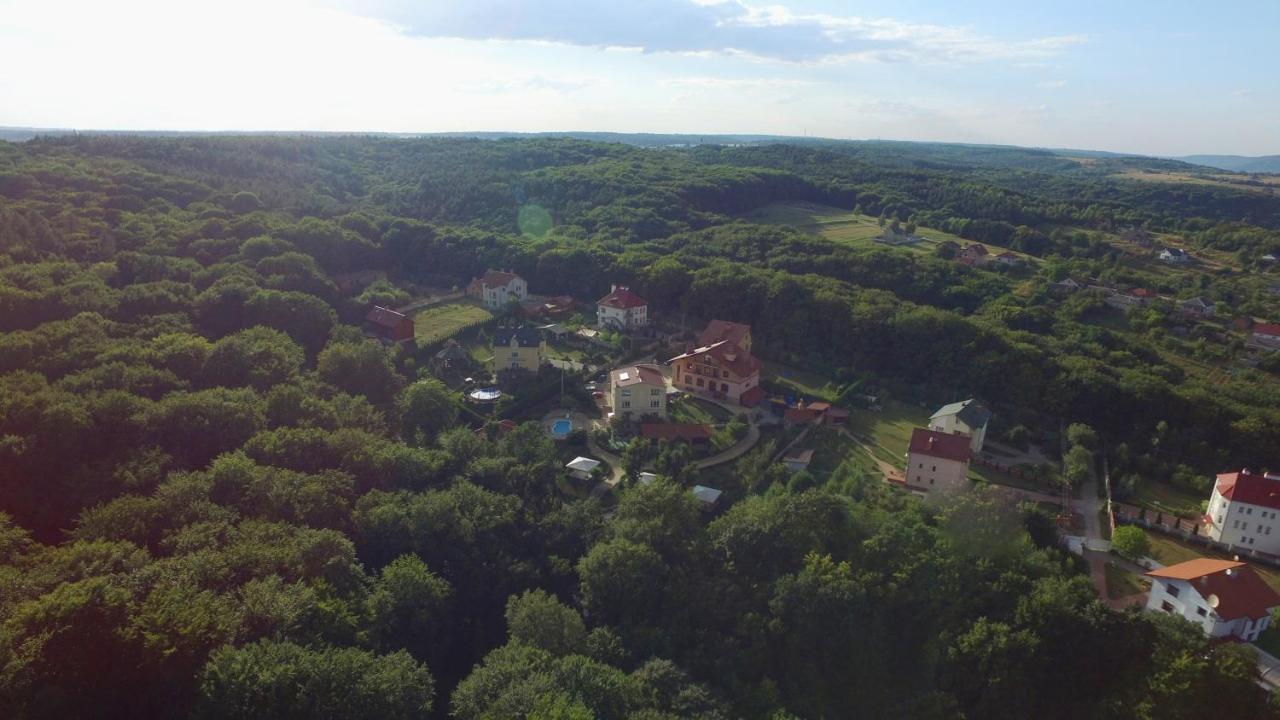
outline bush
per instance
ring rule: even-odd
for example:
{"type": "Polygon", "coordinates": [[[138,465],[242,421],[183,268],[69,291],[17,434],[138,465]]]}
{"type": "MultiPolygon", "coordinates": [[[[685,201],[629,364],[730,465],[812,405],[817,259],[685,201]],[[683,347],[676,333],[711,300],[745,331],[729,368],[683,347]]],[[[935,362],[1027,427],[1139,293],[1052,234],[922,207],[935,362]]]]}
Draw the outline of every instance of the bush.
{"type": "Polygon", "coordinates": [[[1150,542],[1148,536],[1141,528],[1134,526],[1123,526],[1116,529],[1112,537],[1112,549],[1119,554],[1130,559],[1136,560],[1150,553],[1150,542]]]}

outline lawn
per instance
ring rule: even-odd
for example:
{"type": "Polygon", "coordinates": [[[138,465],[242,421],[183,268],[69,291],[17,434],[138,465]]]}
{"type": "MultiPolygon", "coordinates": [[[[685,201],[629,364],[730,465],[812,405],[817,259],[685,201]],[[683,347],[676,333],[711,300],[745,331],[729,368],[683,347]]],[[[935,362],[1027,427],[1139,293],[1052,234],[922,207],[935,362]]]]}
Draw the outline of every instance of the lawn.
{"type": "Polygon", "coordinates": [[[808,469],[810,473],[820,477],[826,476],[846,461],[851,462],[857,469],[878,475],[880,471],[874,460],[866,451],[850,438],[830,428],[815,428],[806,439],[804,446],[815,451],[808,469]]]}
{"type": "MultiPolygon", "coordinates": [[[[755,210],[747,215],[747,219],[757,222],[790,226],[803,231],[813,233],[833,241],[855,246],[875,247],[874,239],[884,232],[878,218],[835,207],[806,203],[774,203],[755,210]]],[[[915,234],[926,241],[915,245],[897,246],[905,250],[930,253],[939,241],[948,240],[963,244],[968,242],[957,236],[938,230],[920,227],[915,234]]]]}
{"type": "Polygon", "coordinates": [[[1173,485],[1152,480],[1145,480],[1137,484],[1134,497],[1130,499],[1131,503],[1175,514],[1181,517],[1187,517],[1201,514],[1205,495],[1197,494],[1173,485]]]}
{"type": "MultiPolygon", "coordinates": [[[[1146,531],[1151,544],[1150,556],[1164,565],[1169,565],[1204,557],[1229,560],[1234,558],[1223,553],[1216,552],[1204,547],[1191,545],[1175,538],[1153,531],[1146,531]]],[[[1250,565],[1266,583],[1274,589],[1280,592],[1280,571],[1261,564],[1251,563],[1250,565]]]]}
{"type": "Polygon", "coordinates": [[[1150,583],[1139,576],[1108,561],[1105,566],[1105,576],[1108,598],[1115,599],[1130,596],[1145,591],[1150,588],[1150,583]]]}
{"type": "Polygon", "coordinates": [[[459,301],[424,308],[413,316],[416,341],[419,346],[427,346],[453,336],[465,329],[487,321],[493,317],[490,311],[475,303],[459,301]]]}
{"type": "Polygon", "coordinates": [[[916,427],[927,427],[930,412],[926,409],[893,401],[886,401],[881,412],[855,408],[851,410],[848,428],[853,434],[871,441],[882,458],[900,467],[904,464],[912,432],[916,427]]]}
{"type": "Polygon", "coordinates": [[[691,423],[715,425],[729,421],[733,414],[716,404],[691,395],[684,395],[670,404],[668,411],[671,422],[680,423],[691,423]]]}
{"type": "Polygon", "coordinates": [[[838,385],[829,378],[820,374],[802,370],[770,361],[764,361],[764,374],[776,383],[786,386],[798,394],[814,399],[824,400],[830,402],[835,400],[839,389],[838,385]]]}
{"type": "Polygon", "coordinates": [[[971,480],[982,481],[992,484],[1009,486],[1039,492],[1054,492],[1054,490],[1032,479],[1019,478],[1011,474],[992,468],[971,464],[968,476],[971,480]]]}

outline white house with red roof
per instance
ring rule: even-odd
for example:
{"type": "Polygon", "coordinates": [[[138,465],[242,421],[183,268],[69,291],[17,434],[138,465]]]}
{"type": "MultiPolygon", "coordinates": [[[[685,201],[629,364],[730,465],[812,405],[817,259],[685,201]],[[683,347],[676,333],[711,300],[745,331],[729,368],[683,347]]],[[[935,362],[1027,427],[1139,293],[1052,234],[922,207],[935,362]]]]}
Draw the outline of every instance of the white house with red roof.
{"type": "Polygon", "coordinates": [[[602,329],[627,330],[648,326],[647,301],[624,286],[613,285],[610,293],[597,301],[597,326],[602,329]]]}
{"type": "Polygon", "coordinates": [[[750,348],[751,338],[749,326],[715,320],[701,333],[699,346],[667,361],[673,369],[672,384],[677,389],[711,396],[718,399],[734,402],[745,407],[753,407],[763,399],[765,394],[759,384],[762,362],[751,354],[750,348]],[[712,341],[703,345],[704,340],[712,341]]]}
{"type": "Polygon", "coordinates": [[[1280,324],[1268,323],[1261,323],[1253,326],[1247,346],[1258,349],[1270,351],[1280,350],[1280,324]]]}
{"type": "Polygon", "coordinates": [[[527,282],[513,271],[501,271],[489,269],[480,277],[474,279],[466,288],[466,294],[481,301],[485,307],[494,310],[503,308],[510,302],[524,301],[528,297],[527,282]]]}
{"type": "Polygon", "coordinates": [[[956,434],[916,427],[912,434],[907,453],[906,486],[910,489],[927,493],[931,496],[938,496],[968,488],[970,484],[967,478],[971,455],[971,438],[964,434],[956,434]]]}
{"type": "Polygon", "coordinates": [[[1145,573],[1153,581],[1146,606],[1147,610],[1178,615],[1201,626],[1207,636],[1215,638],[1237,638],[1244,641],[1254,641],[1269,626],[1271,609],[1280,607],[1280,596],[1244,562],[1207,558],[1199,558],[1145,573]]]}
{"type": "Polygon", "coordinates": [[[1208,537],[1225,544],[1244,547],[1268,554],[1280,555],[1280,475],[1269,473],[1254,473],[1247,469],[1218,475],[1203,521],[1208,537]]]}

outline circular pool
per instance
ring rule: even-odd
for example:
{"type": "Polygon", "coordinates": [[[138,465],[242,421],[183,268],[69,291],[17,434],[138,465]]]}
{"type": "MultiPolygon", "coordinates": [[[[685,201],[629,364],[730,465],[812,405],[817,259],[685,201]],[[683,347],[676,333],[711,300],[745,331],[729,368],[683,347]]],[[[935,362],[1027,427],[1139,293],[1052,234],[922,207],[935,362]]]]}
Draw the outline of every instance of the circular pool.
{"type": "Polygon", "coordinates": [[[565,438],[573,431],[573,424],[571,420],[567,418],[563,418],[554,421],[551,426],[551,431],[552,435],[558,438],[565,438]]]}
{"type": "Polygon", "coordinates": [[[484,403],[489,403],[497,401],[502,395],[502,391],[495,387],[476,389],[467,394],[472,401],[484,403]]]}

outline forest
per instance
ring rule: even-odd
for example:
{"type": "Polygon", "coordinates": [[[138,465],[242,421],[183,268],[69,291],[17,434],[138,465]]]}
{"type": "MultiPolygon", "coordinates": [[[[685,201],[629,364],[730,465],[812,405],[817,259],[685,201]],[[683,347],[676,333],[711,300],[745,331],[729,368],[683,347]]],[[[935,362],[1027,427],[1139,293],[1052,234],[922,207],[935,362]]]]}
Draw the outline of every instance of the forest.
{"type": "Polygon", "coordinates": [[[1250,269],[1280,247],[1280,198],[1242,189],[1127,181],[1123,169],[1177,162],[1114,157],[1083,164],[1046,151],[891,143],[765,143],[663,148],[564,138],[156,137],[69,135],[0,144],[0,715],[16,718],[696,718],[1271,718],[1280,705],[1259,687],[1248,647],[1209,643],[1191,623],[1106,607],[1042,510],[983,492],[931,509],[846,466],[819,485],[799,485],[758,452],[732,469],[743,500],[708,518],[689,493],[696,469],[621,488],[615,504],[559,498],[555,443],[533,422],[500,437],[470,422],[456,395],[430,374],[423,353],[370,341],[358,327],[381,288],[354,297],[338,290],[333,275],[365,269],[385,270],[393,284],[460,285],[492,266],[518,270],[534,292],[594,299],[623,282],[652,300],[652,312],[750,323],[762,358],[874,382],[904,400],[954,393],[1094,428],[1115,465],[1138,482],[1199,482],[1226,468],[1265,467],[1280,455],[1280,385],[1266,366],[1211,380],[1169,354],[1158,312],[1130,320],[1141,332],[1110,329],[1095,298],[1053,299],[1044,282],[1082,274],[1213,298],[1242,315],[1280,315],[1277,299],[1243,270],[1189,278],[1125,267],[1112,235],[1129,226],[1170,235],[1250,269]],[[853,246],[745,216],[780,201],[839,207],[1025,252],[1039,263],[1023,273],[980,271],[939,256],[853,246]]]}

